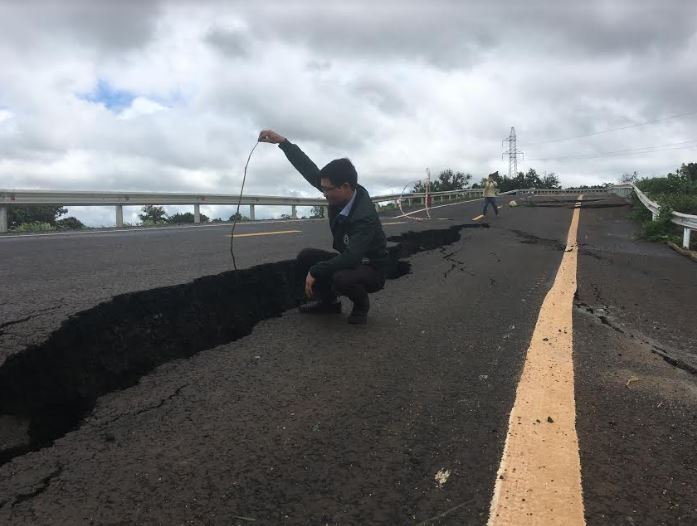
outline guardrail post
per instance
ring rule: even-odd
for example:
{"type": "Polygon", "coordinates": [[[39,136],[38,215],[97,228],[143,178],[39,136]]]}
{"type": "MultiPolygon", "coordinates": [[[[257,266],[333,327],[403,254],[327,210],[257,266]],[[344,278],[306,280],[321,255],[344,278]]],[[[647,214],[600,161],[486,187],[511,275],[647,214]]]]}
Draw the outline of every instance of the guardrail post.
{"type": "Polygon", "coordinates": [[[250,220],[254,221],[255,219],[255,207],[254,203],[249,205],[250,209],[250,220]]]}
{"type": "Polygon", "coordinates": [[[684,230],[683,241],[683,248],[688,249],[690,248],[690,242],[691,230],[685,226],[684,230]]]}
{"type": "Polygon", "coordinates": [[[292,219],[297,219],[297,209],[296,205],[292,205],[291,211],[291,215],[292,219]]]}
{"type": "Polygon", "coordinates": [[[0,233],[6,233],[8,230],[8,205],[4,204],[0,204],[0,233]]]}
{"type": "Polygon", "coordinates": [[[200,215],[200,205],[198,204],[194,204],[194,223],[196,224],[200,224],[201,220],[200,215]]]}
{"type": "Polygon", "coordinates": [[[123,228],[124,225],[123,220],[123,205],[116,205],[115,208],[115,219],[116,227],[119,228],[123,228]]]}

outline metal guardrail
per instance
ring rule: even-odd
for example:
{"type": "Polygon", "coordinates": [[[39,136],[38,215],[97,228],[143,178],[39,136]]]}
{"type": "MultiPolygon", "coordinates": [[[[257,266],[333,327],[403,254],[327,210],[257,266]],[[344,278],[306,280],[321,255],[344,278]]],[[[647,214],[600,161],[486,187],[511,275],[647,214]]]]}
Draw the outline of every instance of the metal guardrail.
{"type": "MultiPolygon", "coordinates": [[[[239,199],[239,195],[216,194],[151,193],[147,192],[107,192],[71,191],[15,190],[0,190],[0,204],[16,204],[20,205],[39,204],[58,204],[66,206],[109,206],[176,205],[209,204],[222,205],[236,205],[239,199]]],[[[245,195],[242,199],[242,204],[289,205],[295,204],[305,206],[313,206],[327,204],[323,198],[302,198],[252,195],[245,195]]]]}
{"type": "MultiPolygon", "coordinates": [[[[691,230],[697,230],[697,216],[676,212],[672,212],[671,222],[679,226],[683,226],[683,248],[689,249],[690,247],[691,230]]],[[[644,194],[636,185],[632,184],[632,188],[640,201],[652,214],[652,220],[656,220],[660,211],[660,205],[644,194]]]]}
{"type": "Polygon", "coordinates": [[[631,185],[611,185],[601,188],[579,188],[547,189],[527,188],[529,189],[518,189],[510,192],[515,192],[519,194],[540,195],[554,195],[573,194],[606,193],[614,193],[618,195],[626,196],[630,195],[632,190],[631,185]]]}
{"type": "MultiPolygon", "coordinates": [[[[240,195],[220,194],[194,194],[172,193],[66,191],[31,190],[0,190],[0,234],[8,231],[7,215],[8,206],[17,205],[51,204],[67,206],[115,206],[116,227],[123,227],[123,206],[164,205],[194,205],[194,223],[200,223],[200,205],[237,205],[240,195]]],[[[614,193],[628,197],[632,191],[637,191],[647,208],[653,207],[657,216],[658,205],[652,202],[632,185],[615,185],[607,188],[525,189],[512,190],[498,195],[557,195],[581,193],[614,193]]],[[[250,219],[255,220],[255,205],[282,206],[291,206],[291,217],[297,218],[296,206],[315,206],[326,207],[326,200],[321,198],[287,197],[256,195],[246,195],[242,197],[241,204],[250,207],[250,219]]],[[[464,188],[466,189],[429,193],[435,203],[454,199],[460,196],[479,197],[483,196],[483,188],[464,188]]],[[[401,199],[410,205],[415,201],[424,201],[426,193],[390,194],[372,197],[372,201],[376,204],[401,199]]],[[[693,216],[675,213],[677,224],[686,225],[686,238],[689,245],[689,229],[695,229],[693,216]]]]}
{"type": "MultiPolygon", "coordinates": [[[[200,205],[237,205],[240,195],[218,194],[194,194],[172,193],[65,191],[35,190],[0,190],[0,234],[9,231],[7,218],[8,206],[17,205],[33,205],[50,204],[66,206],[115,206],[116,227],[123,227],[123,206],[166,205],[194,205],[194,223],[200,223],[200,205]]],[[[282,206],[291,206],[291,217],[297,218],[297,206],[327,206],[324,198],[285,197],[258,195],[244,195],[240,203],[250,207],[250,219],[255,220],[255,205],[282,206]]],[[[408,194],[392,194],[373,197],[372,201],[376,204],[402,198],[410,204],[414,200],[424,200],[426,193],[410,193],[408,194]]],[[[459,195],[482,195],[483,189],[464,189],[452,191],[430,193],[434,200],[439,201],[455,198],[459,195]]]]}

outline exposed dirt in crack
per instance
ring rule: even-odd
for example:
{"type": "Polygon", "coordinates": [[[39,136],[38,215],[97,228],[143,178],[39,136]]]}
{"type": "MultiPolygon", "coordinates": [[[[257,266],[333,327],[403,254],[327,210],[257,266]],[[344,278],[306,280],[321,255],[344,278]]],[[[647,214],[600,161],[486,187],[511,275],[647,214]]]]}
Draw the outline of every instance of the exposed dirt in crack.
{"type": "MultiPolygon", "coordinates": [[[[61,474],[63,470],[62,466],[59,466],[48,475],[42,479],[36,484],[36,489],[31,490],[30,492],[18,495],[12,502],[10,506],[13,507],[27,500],[29,500],[46,491],[49,487],[53,479],[61,474]]],[[[3,506],[9,502],[5,502],[4,501],[3,506]]]]}
{"type": "Polygon", "coordinates": [[[557,240],[542,238],[526,232],[515,229],[510,230],[517,236],[522,239],[520,243],[529,244],[535,244],[549,247],[560,251],[564,251],[566,249],[565,245],[557,240]]]}
{"type": "Polygon", "coordinates": [[[4,332],[6,331],[2,330],[13,325],[25,322],[31,319],[34,316],[26,316],[26,317],[6,322],[0,324],[0,335],[5,333],[4,332]]]}
{"type": "Polygon", "coordinates": [[[471,276],[475,276],[475,273],[468,269],[466,263],[455,258],[456,251],[447,252],[447,250],[442,246],[440,250],[444,260],[450,262],[451,264],[450,268],[443,273],[443,277],[446,278],[455,270],[465,273],[469,274],[471,276]]]}
{"type": "Polygon", "coordinates": [[[63,305],[62,303],[55,306],[40,309],[26,316],[21,318],[0,323],[0,336],[4,335],[8,331],[4,330],[9,327],[23,323],[38,317],[47,312],[54,311],[62,307],[63,305]]]}
{"type": "MultiPolygon", "coordinates": [[[[0,443],[0,465],[16,457],[52,444],[54,440],[79,427],[83,418],[91,412],[99,396],[134,385],[143,376],[158,366],[174,359],[187,358],[207,349],[232,342],[249,334],[258,321],[279,316],[303,301],[303,276],[298,276],[294,259],[199,278],[184,284],[119,295],[90,309],[72,315],[41,344],[31,346],[9,357],[0,368],[0,413],[29,423],[28,442],[6,448],[0,443]]],[[[459,240],[462,228],[488,228],[488,224],[466,224],[390,237],[388,279],[396,279],[410,272],[410,264],[402,259],[418,252],[436,249],[459,240]]]]}
{"type": "MultiPolygon", "coordinates": [[[[605,261],[613,264],[613,260],[610,258],[600,254],[598,250],[590,248],[580,248],[578,254],[591,257],[599,261],[605,261]]],[[[582,243],[578,244],[579,247],[583,247],[587,244],[582,243]]]]}
{"type": "Polygon", "coordinates": [[[606,306],[591,306],[579,300],[576,295],[574,305],[578,311],[593,317],[599,322],[609,328],[630,338],[649,346],[651,352],[663,358],[667,363],[691,373],[697,375],[697,357],[687,352],[680,349],[673,348],[637,332],[633,332],[622,326],[615,318],[611,316],[606,306]]]}

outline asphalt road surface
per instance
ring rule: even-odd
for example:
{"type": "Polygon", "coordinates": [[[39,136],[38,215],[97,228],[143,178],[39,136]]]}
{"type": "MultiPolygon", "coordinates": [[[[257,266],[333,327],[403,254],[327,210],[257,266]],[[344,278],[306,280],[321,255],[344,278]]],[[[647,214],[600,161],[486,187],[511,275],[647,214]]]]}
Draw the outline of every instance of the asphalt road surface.
{"type": "Polygon", "coordinates": [[[291,307],[298,301],[287,262],[303,247],[329,248],[330,236],[324,220],[238,225],[235,254],[244,280],[231,273],[229,225],[0,239],[0,501],[0,524],[331,524],[608,524],[697,525],[697,265],[666,247],[637,240],[627,205],[617,197],[588,195],[582,199],[541,197],[502,208],[501,216],[478,219],[480,203],[454,204],[433,210],[431,221],[383,217],[384,228],[405,263],[381,292],[373,295],[368,326],[348,326],[344,315],[304,316],[291,307]]]}

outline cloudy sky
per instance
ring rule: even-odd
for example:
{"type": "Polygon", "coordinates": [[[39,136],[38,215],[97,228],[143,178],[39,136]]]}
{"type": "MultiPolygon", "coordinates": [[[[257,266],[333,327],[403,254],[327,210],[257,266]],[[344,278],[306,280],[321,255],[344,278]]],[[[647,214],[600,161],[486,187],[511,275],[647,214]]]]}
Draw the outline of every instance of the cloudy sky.
{"type": "MultiPolygon", "coordinates": [[[[238,193],[244,164],[260,128],[271,127],[300,145],[320,166],[338,156],[348,156],[356,163],[360,181],[373,195],[397,190],[422,177],[427,166],[434,172],[447,168],[472,173],[476,180],[493,170],[508,171],[502,141],[515,125],[521,157],[518,169],[555,172],[566,186],[616,181],[622,173],[637,171],[640,176],[662,175],[697,157],[697,3],[684,0],[617,0],[577,2],[541,1],[300,1],[228,2],[56,0],[0,0],[0,188],[238,193]]],[[[246,192],[275,195],[316,195],[292,169],[276,146],[262,144],[250,163],[246,192]]],[[[72,210],[91,224],[113,223],[113,210],[72,210]]],[[[276,208],[262,213],[277,215],[286,211],[276,208]]],[[[213,208],[211,215],[230,213],[213,208]]]]}

